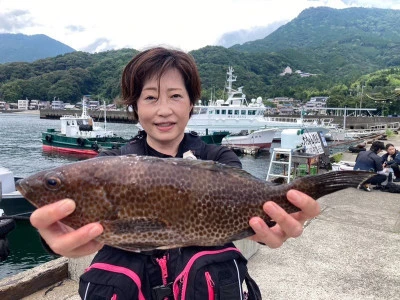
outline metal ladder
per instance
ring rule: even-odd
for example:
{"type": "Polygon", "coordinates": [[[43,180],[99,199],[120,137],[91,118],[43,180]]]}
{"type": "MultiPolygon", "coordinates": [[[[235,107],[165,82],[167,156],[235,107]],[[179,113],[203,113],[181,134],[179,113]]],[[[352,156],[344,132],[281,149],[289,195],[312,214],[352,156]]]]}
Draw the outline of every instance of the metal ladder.
{"type": "Polygon", "coordinates": [[[291,179],[292,154],[292,149],[276,148],[274,148],[273,151],[270,162],[266,180],[270,180],[270,177],[281,177],[286,178],[287,183],[289,183],[291,179]],[[279,165],[283,166],[283,170],[285,170],[285,166],[287,166],[286,175],[285,172],[278,174],[273,173],[274,164],[275,165],[279,165]]]}

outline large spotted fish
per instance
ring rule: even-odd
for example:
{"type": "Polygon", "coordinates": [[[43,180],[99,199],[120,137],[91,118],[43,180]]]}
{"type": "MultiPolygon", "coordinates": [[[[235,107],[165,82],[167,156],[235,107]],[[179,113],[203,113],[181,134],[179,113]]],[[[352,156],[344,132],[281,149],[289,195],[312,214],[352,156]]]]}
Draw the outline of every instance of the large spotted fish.
{"type": "Polygon", "coordinates": [[[134,251],[138,250],[163,249],[193,245],[207,246],[220,245],[255,234],[249,226],[249,219],[254,216],[261,216],[270,227],[275,223],[263,212],[262,205],[269,200],[274,201],[290,213],[299,210],[286,199],[286,192],[293,188],[304,192],[316,199],[324,195],[349,187],[356,187],[375,174],[361,171],[341,171],[300,178],[289,184],[273,184],[257,178],[242,170],[209,161],[200,161],[170,158],[166,159],[128,155],[129,156],[100,157],[74,163],[38,173],[17,182],[17,188],[36,208],[68,197],[76,201],[76,209],[74,213],[61,221],[75,229],[92,222],[100,222],[104,228],[104,232],[98,239],[106,244],[119,248],[134,251]]]}

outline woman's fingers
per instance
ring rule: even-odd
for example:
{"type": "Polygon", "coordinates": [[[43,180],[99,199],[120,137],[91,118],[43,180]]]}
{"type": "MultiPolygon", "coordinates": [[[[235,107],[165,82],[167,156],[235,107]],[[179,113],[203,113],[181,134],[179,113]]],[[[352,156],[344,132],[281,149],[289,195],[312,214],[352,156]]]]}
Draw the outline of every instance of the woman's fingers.
{"type": "Polygon", "coordinates": [[[291,190],[286,194],[289,201],[300,209],[301,211],[290,214],[288,214],[285,210],[275,203],[271,201],[264,203],[263,208],[265,212],[272,220],[276,222],[276,225],[270,228],[266,224],[260,217],[254,217],[250,220],[249,224],[255,232],[255,235],[251,237],[251,239],[265,244],[272,248],[280,247],[289,237],[297,237],[301,235],[303,231],[303,225],[305,221],[314,217],[320,213],[320,206],[313,198],[301,192],[295,190],[291,190]]]}
{"type": "MultiPolygon", "coordinates": [[[[66,256],[70,257],[81,256],[89,254],[94,252],[100,249],[103,244],[95,240],[94,239],[100,235],[103,231],[103,227],[98,223],[91,223],[80,228],[76,230],[70,231],[61,235],[54,237],[53,231],[45,229],[43,230],[39,230],[39,232],[48,244],[51,249],[56,253],[66,256]]],[[[64,224],[60,224],[64,226],[64,224]]]]}
{"type": "Polygon", "coordinates": [[[75,202],[70,199],[65,199],[54,203],[47,205],[35,210],[31,215],[30,220],[32,225],[38,229],[42,229],[48,227],[72,213],[75,209],[75,202]]]}
{"type": "Polygon", "coordinates": [[[320,206],[318,202],[311,197],[299,191],[295,190],[289,190],[287,194],[287,197],[290,202],[294,205],[300,209],[300,212],[292,214],[298,219],[298,220],[304,224],[305,221],[312,218],[316,217],[320,212],[320,206]]]}
{"type": "Polygon", "coordinates": [[[88,224],[76,230],[75,230],[59,221],[72,213],[75,209],[75,202],[69,199],[65,199],[42,207],[33,212],[30,219],[32,225],[37,228],[41,236],[55,253],[65,256],[72,257],[81,256],[89,254],[99,250],[104,244],[94,240],[97,237],[103,232],[103,227],[98,223],[94,223],[88,224]]]}
{"type": "Polygon", "coordinates": [[[278,225],[275,225],[273,230],[267,226],[265,222],[261,218],[257,217],[251,218],[249,223],[256,235],[251,236],[250,239],[264,244],[271,248],[277,248],[281,246],[286,239],[283,232],[281,230],[280,232],[275,229],[278,225]]]}

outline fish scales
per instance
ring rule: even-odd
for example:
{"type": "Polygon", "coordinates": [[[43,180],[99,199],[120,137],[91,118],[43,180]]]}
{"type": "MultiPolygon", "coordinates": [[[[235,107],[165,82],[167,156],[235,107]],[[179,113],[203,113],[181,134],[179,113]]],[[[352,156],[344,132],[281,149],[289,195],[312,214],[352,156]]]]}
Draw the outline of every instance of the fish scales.
{"type": "Polygon", "coordinates": [[[194,245],[203,246],[222,245],[254,234],[249,224],[250,217],[257,216],[263,218],[270,227],[275,223],[262,211],[263,204],[270,200],[275,202],[290,213],[299,210],[286,199],[286,192],[292,188],[305,192],[316,199],[324,195],[349,187],[357,187],[375,173],[360,171],[342,171],[300,178],[289,184],[274,184],[257,178],[243,170],[210,161],[190,160],[175,158],[160,158],[130,155],[124,156],[100,157],[69,164],[49,170],[42,171],[17,182],[17,188],[28,201],[38,207],[66,198],[73,199],[76,203],[76,211],[61,221],[75,229],[92,222],[100,222],[104,228],[104,233],[97,239],[108,245],[131,251],[171,248],[194,245]]]}

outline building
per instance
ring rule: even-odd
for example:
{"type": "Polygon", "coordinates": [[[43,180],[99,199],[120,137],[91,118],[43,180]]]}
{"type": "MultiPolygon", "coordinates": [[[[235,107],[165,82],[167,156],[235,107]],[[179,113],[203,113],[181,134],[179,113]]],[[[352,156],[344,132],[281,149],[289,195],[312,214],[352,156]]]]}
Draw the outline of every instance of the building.
{"type": "Polygon", "coordinates": [[[51,104],[51,109],[55,110],[60,109],[64,109],[64,102],[59,100],[53,100],[51,104]]]}
{"type": "Polygon", "coordinates": [[[29,106],[29,100],[27,99],[23,100],[18,100],[18,109],[21,110],[28,110],[29,106]]]}
{"type": "Polygon", "coordinates": [[[309,111],[320,111],[327,107],[326,104],[327,101],[329,97],[325,96],[319,96],[317,97],[312,97],[305,105],[305,109],[309,111]]]}
{"type": "Polygon", "coordinates": [[[293,73],[292,69],[288,66],[287,66],[281,74],[280,72],[280,76],[285,76],[286,74],[290,74],[289,75],[293,73]]]}

